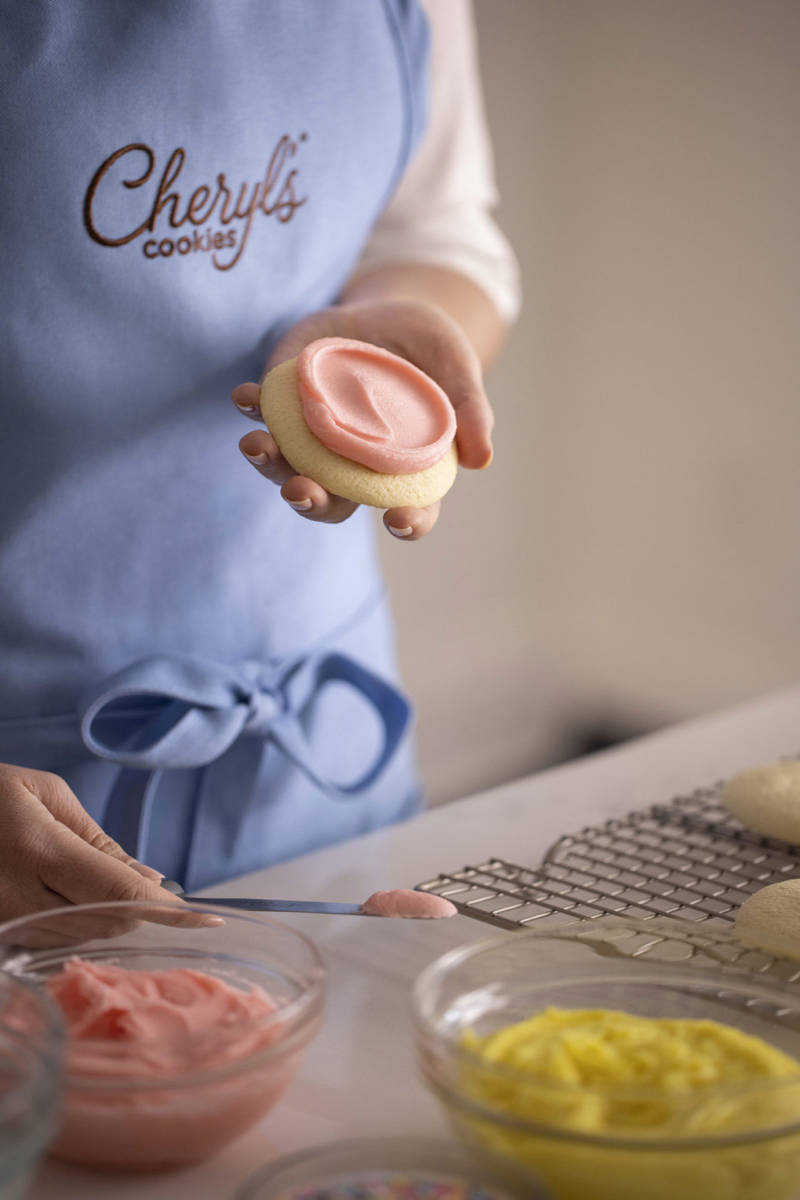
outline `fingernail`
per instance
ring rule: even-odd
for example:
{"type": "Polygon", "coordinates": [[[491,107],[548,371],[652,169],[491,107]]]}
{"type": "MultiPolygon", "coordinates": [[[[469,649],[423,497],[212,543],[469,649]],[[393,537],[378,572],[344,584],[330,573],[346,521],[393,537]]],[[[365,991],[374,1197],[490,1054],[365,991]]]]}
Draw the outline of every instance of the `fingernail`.
{"type": "Polygon", "coordinates": [[[387,526],[388,531],[394,536],[401,539],[406,538],[413,534],[413,527],[409,526],[403,528],[399,528],[388,525],[387,526]]]}
{"type": "Polygon", "coordinates": [[[237,408],[243,413],[251,415],[257,412],[257,405],[247,405],[234,400],[234,402],[237,408]]]}
{"type": "Polygon", "coordinates": [[[296,511],[301,512],[309,511],[312,507],[312,502],[309,498],[295,502],[290,500],[286,502],[296,511]]]}
{"type": "Polygon", "coordinates": [[[247,460],[254,465],[260,466],[264,465],[268,462],[268,458],[267,454],[263,452],[256,454],[248,454],[245,450],[243,453],[247,460]]]}
{"type": "Polygon", "coordinates": [[[218,927],[226,924],[224,918],[217,916],[210,916],[203,916],[200,923],[202,927],[218,927]]]}
{"type": "Polygon", "coordinates": [[[144,864],[134,861],[130,865],[142,876],[156,882],[161,882],[164,878],[164,874],[144,864]]]}

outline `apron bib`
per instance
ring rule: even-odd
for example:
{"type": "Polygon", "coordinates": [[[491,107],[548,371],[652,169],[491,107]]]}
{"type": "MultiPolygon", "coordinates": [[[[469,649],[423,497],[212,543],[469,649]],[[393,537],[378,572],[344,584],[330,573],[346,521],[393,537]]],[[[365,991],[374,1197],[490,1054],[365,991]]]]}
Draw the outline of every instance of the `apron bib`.
{"type": "Polygon", "coordinates": [[[193,888],[409,814],[418,802],[403,699],[396,690],[391,636],[373,547],[373,522],[363,510],[337,528],[304,523],[242,459],[236,445],[246,426],[227,399],[234,384],[259,377],[271,345],[296,319],[333,301],[351,272],[421,130],[426,27],[417,5],[399,0],[102,0],[68,3],[0,3],[4,162],[0,216],[8,313],[0,337],[3,370],[0,444],[0,755],[8,761],[62,772],[88,810],[128,849],[193,888]]]}

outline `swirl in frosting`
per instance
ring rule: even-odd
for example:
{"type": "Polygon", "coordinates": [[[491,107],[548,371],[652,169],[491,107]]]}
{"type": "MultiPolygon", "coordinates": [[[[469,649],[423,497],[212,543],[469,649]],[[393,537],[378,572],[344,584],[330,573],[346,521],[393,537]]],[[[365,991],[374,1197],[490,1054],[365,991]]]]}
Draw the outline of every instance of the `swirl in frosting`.
{"type": "Polygon", "coordinates": [[[326,447],[345,458],[385,474],[410,474],[432,466],[442,458],[456,435],[455,413],[445,393],[429,376],[407,360],[377,346],[354,340],[332,337],[311,342],[297,357],[298,388],[304,417],[309,429],[326,447]]]}
{"type": "Polygon", "coordinates": [[[79,1164],[130,1169],[158,1169],[186,1164],[209,1156],[248,1128],[276,1102],[297,1067],[302,1045],[295,1044],[288,1053],[264,1054],[287,1033],[277,1004],[257,986],[245,990],[203,971],[186,968],[139,970],[74,958],[46,981],[47,990],[61,1009],[67,1029],[66,1075],[61,1127],[51,1152],[57,1157],[79,1164]]]}
{"type": "Polygon", "coordinates": [[[159,1077],[223,1066],[269,1044],[277,1032],[264,1029],[264,1019],[276,1011],[276,1005],[260,990],[243,991],[214,976],[194,969],[132,970],[110,964],[73,959],[47,981],[47,989],[58,1004],[66,1021],[68,1036],[67,1070],[81,1076],[159,1077]]]}

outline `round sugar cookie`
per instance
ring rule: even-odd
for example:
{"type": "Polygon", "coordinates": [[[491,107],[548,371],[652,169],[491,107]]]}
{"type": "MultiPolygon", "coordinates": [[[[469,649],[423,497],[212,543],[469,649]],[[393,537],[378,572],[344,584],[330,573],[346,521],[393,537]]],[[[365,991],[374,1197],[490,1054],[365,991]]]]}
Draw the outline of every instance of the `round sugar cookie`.
{"type": "Polygon", "coordinates": [[[451,444],[441,459],[426,469],[406,474],[384,474],[339,455],[323,444],[309,428],[303,415],[297,382],[296,360],[292,359],[273,368],[264,379],[260,392],[260,407],[266,425],[284,457],[299,474],[314,480],[331,493],[359,503],[383,509],[401,506],[426,507],[442,497],[451,487],[456,477],[458,461],[455,443],[451,444]]]}
{"type": "Polygon", "coordinates": [[[778,839],[794,844],[800,844],[800,762],[794,761],[751,768],[741,772],[724,784],[721,799],[728,811],[749,829],[764,836],[778,839]]]}
{"type": "Polygon", "coordinates": [[[777,956],[800,960],[800,879],[792,879],[764,887],[748,898],[738,911],[734,925],[735,934],[743,944],[777,956]]]}

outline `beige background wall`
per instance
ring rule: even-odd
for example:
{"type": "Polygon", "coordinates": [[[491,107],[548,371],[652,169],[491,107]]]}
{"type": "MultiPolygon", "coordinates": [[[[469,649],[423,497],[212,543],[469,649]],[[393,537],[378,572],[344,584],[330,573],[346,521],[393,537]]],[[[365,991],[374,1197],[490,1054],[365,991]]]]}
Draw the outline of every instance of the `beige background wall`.
{"type": "Polygon", "coordinates": [[[795,0],[475,0],[484,84],[503,201],[499,216],[521,259],[527,300],[520,325],[488,384],[498,417],[496,462],[486,475],[462,475],[434,534],[420,545],[384,544],[384,557],[395,599],[405,680],[418,702],[422,767],[433,800],[448,799],[526,772],[566,752],[571,723],[606,716],[642,729],[743,699],[795,680],[800,674],[800,371],[799,128],[800,105],[800,4],[795,0]]]}

